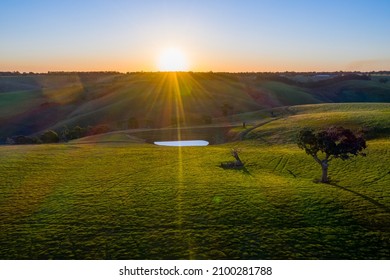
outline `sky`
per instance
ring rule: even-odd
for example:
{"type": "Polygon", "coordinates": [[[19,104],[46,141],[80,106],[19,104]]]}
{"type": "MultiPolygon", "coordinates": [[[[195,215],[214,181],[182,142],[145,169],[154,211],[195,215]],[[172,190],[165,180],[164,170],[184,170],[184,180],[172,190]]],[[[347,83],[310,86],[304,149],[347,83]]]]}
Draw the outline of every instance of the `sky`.
{"type": "Polygon", "coordinates": [[[187,71],[238,72],[295,71],[367,71],[390,70],[390,0],[317,0],[159,0],[0,0],[0,71],[42,72],[53,71],[116,71],[125,72],[162,70],[159,62],[163,53],[168,49],[178,50],[185,61],[187,71]]]}

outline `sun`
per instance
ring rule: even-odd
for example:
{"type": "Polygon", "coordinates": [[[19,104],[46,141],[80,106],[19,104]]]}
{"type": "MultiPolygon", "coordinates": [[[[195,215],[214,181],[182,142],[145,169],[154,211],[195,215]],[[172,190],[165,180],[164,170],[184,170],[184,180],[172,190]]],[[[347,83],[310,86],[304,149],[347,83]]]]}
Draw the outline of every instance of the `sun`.
{"type": "Polygon", "coordinates": [[[158,60],[157,67],[159,71],[187,71],[188,69],[188,63],[186,58],[184,54],[180,49],[174,48],[168,48],[170,49],[165,49],[160,55],[158,60]]]}

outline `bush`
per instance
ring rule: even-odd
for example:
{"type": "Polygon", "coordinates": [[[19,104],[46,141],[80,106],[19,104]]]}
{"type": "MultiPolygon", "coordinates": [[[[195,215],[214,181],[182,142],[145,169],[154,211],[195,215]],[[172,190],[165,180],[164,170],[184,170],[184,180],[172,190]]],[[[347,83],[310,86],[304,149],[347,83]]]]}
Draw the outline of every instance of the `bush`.
{"type": "Polygon", "coordinates": [[[18,136],[14,136],[13,138],[12,136],[12,141],[10,141],[11,144],[12,142],[13,141],[14,144],[19,145],[30,144],[34,144],[34,140],[31,138],[26,136],[20,135],[18,136]]]}
{"type": "Polygon", "coordinates": [[[52,130],[47,130],[49,131],[45,131],[40,137],[40,141],[41,139],[42,143],[57,143],[59,142],[59,138],[58,134],[54,131],[52,130]]]}
{"type": "Polygon", "coordinates": [[[74,128],[69,131],[69,135],[68,139],[76,139],[81,138],[85,136],[86,136],[86,129],[79,126],[75,126],[74,128]]]}

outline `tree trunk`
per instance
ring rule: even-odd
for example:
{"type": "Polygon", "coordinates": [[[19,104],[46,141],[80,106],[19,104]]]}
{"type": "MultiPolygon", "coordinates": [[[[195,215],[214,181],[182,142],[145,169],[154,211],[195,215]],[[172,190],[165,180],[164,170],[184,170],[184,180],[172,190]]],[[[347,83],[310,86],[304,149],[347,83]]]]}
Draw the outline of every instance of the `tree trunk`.
{"type": "Polygon", "coordinates": [[[236,150],[232,150],[232,154],[233,156],[236,160],[235,165],[238,166],[243,166],[243,164],[240,158],[239,159],[238,151],[236,150]]]}
{"type": "Polygon", "coordinates": [[[323,160],[321,163],[322,171],[322,177],[321,182],[323,183],[327,183],[329,182],[328,173],[328,162],[327,160],[323,160]]]}

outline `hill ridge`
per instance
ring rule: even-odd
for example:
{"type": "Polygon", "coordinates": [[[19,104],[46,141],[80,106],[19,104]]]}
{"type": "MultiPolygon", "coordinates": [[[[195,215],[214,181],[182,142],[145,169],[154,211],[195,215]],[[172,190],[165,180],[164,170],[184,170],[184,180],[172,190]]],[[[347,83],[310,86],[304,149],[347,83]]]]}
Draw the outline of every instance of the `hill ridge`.
{"type": "Polygon", "coordinates": [[[122,74],[109,72],[94,74],[59,74],[7,76],[0,76],[0,144],[8,137],[15,135],[35,135],[49,129],[60,131],[65,127],[70,128],[79,126],[84,128],[105,125],[111,130],[121,130],[131,128],[160,128],[172,126],[196,126],[213,123],[228,123],[237,115],[268,109],[268,115],[272,116],[273,109],[277,107],[308,104],[355,102],[390,102],[390,83],[380,82],[381,76],[371,76],[369,81],[366,76],[337,76],[324,81],[318,81],[315,87],[309,86],[314,82],[306,83],[293,80],[289,77],[236,73],[142,73],[122,74]]]}

